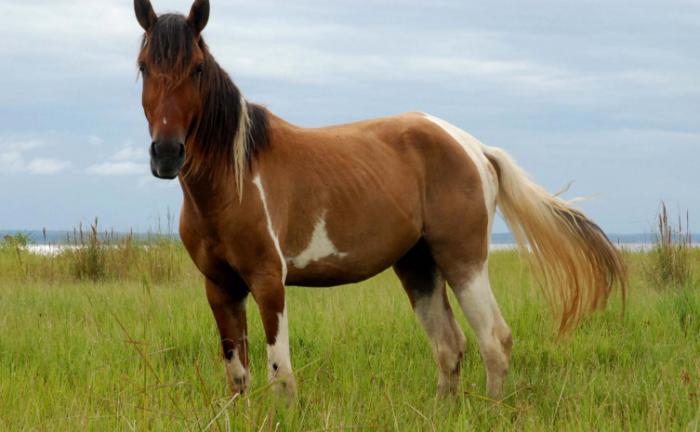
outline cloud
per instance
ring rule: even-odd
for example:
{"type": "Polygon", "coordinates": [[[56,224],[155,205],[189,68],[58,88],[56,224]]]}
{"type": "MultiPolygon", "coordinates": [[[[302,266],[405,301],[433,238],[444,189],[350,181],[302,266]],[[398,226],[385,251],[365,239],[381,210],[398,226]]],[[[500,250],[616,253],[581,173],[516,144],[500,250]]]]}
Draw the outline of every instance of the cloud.
{"type": "Polygon", "coordinates": [[[26,171],[33,174],[44,175],[48,175],[60,173],[71,166],[71,162],[53,159],[35,158],[28,163],[25,167],[26,171]]]}
{"type": "Polygon", "coordinates": [[[57,174],[64,171],[72,165],[71,161],[43,158],[34,158],[27,163],[20,152],[5,152],[0,154],[0,170],[5,173],[25,173],[41,175],[50,175],[57,174]]]}
{"type": "Polygon", "coordinates": [[[25,139],[1,140],[0,138],[0,150],[20,153],[32,150],[41,147],[46,144],[42,140],[36,139],[25,139]]]}
{"type": "Polygon", "coordinates": [[[0,153],[0,169],[4,172],[16,172],[21,170],[24,165],[21,153],[16,151],[9,151],[0,153]]]}
{"type": "MultiPolygon", "coordinates": [[[[697,54],[697,27],[700,22],[700,3],[696,0],[670,0],[663,2],[621,0],[565,2],[551,0],[476,2],[457,0],[364,0],[320,2],[305,0],[289,2],[231,0],[216,3],[204,35],[215,56],[250,100],[264,103],[276,114],[296,124],[316,126],[413,110],[429,111],[471,131],[488,144],[505,147],[553,191],[573,177],[584,194],[604,190],[616,198],[599,222],[608,229],[636,231],[643,214],[629,209],[645,207],[655,209],[661,188],[678,191],[678,201],[692,203],[691,213],[700,213],[696,190],[700,187],[698,172],[693,167],[700,129],[697,122],[700,64],[697,54]]],[[[147,146],[150,142],[140,101],[141,83],[136,80],[136,57],[142,30],[134,18],[133,3],[117,0],[78,2],[70,0],[0,0],[0,56],[8,66],[0,83],[0,130],[14,139],[0,142],[0,175],[18,173],[28,177],[43,172],[76,170],[85,177],[104,181],[89,181],[74,206],[55,216],[55,202],[61,194],[42,188],[44,181],[16,181],[11,188],[0,188],[0,197],[18,210],[0,213],[0,225],[41,224],[57,216],[92,214],[104,194],[129,194],[134,206],[115,200],[104,204],[104,214],[119,215],[124,226],[141,223],[146,212],[165,201],[152,199],[155,187],[173,187],[168,203],[176,207],[181,200],[176,182],[160,182],[150,177],[147,146]],[[133,136],[135,145],[121,140],[133,136]]],[[[192,0],[152,0],[157,12],[178,11],[186,14],[192,0]]],[[[50,183],[57,190],[68,190],[72,184],[59,173],[50,183]]]]}
{"type": "Polygon", "coordinates": [[[143,148],[134,146],[128,143],[126,143],[123,147],[118,150],[112,157],[113,160],[120,161],[141,161],[146,160],[147,156],[147,151],[143,148]]]}
{"type": "Polygon", "coordinates": [[[35,139],[28,139],[16,140],[0,140],[0,170],[5,173],[25,173],[41,175],[50,175],[57,174],[64,171],[72,165],[70,161],[47,158],[32,158],[28,163],[24,153],[26,153],[46,145],[43,140],[35,139]]]}
{"type": "Polygon", "coordinates": [[[101,146],[104,142],[104,141],[101,137],[94,135],[89,135],[87,138],[88,143],[93,146],[101,146]]]}
{"type": "Polygon", "coordinates": [[[148,172],[148,165],[144,163],[139,163],[128,161],[124,161],[120,162],[116,161],[117,162],[107,162],[91,165],[86,170],[87,173],[92,175],[107,176],[119,176],[143,174],[148,172]]]}
{"type": "Polygon", "coordinates": [[[146,174],[150,172],[146,162],[148,155],[145,149],[133,145],[129,139],[105,162],[96,163],[89,166],[85,171],[87,174],[103,176],[117,176],[140,175],[146,174]]]}

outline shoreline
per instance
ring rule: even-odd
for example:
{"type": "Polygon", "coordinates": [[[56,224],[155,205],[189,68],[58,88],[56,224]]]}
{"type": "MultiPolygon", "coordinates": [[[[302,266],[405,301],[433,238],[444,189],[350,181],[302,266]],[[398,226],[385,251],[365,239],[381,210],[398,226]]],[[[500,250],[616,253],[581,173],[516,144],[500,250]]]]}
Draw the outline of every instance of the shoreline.
{"type": "MultiPolygon", "coordinates": [[[[85,246],[70,244],[30,244],[23,248],[27,250],[30,254],[45,256],[56,256],[68,250],[77,250],[85,246]]],[[[649,252],[655,245],[655,243],[639,242],[632,242],[630,243],[614,243],[617,248],[624,251],[633,252],[649,252]]],[[[514,243],[506,243],[494,242],[489,245],[489,252],[517,250],[517,245],[514,243]]],[[[700,248],[700,244],[696,243],[691,243],[690,248],[700,248]]],[[[106,247],[117,247],[117,245],[109,245],[106,247]]]]}

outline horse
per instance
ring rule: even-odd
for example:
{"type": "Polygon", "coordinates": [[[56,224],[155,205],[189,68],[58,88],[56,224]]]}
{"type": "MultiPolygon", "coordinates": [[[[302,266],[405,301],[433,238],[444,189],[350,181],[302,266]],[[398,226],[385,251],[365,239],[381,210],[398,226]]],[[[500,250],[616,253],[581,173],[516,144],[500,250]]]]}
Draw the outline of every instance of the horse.
{"type": "Polygon", "coordinates": [[[583,316],[603,306],[615,285],[626,291],[625,265],[619,253],[599,227],[568,202],[536,185],[505,151],[485,145],[458,127],[425,113],[411,113],[322,128],[302,128],[289,123],[262,106],[249,102],[214,58],[202,36],[211,9],[208,0],[195,0],[188,15],[155,13],[149,0],[134,0],[135,15],[144,32],[137,61],[143,82],[142,103],[152,141],[149,148],[151,173],[162,180],[178,178],[184,195],[178,231],[185,248],[204,277],[206,294],[219,331],[228,385],[233,394],[249,392],[250,380],[245,301],[250,294],[258,305],[267,344],[268,379],[276,393],[294,396],[297,387],[291,363],[285,285],[320,287],[359,282],[393,267],[430,342],[438,370],[437,393],[444,395],[458,392],[465,337],[452,312],[446,290],[449,285],[476,336],[485,367],[487,392],[494,399],[500,398],[514,340],[489,285],[488,267],[490,232],[498,205],[522,253],[526,256],[547,299],[559,310],[559,333],[572,329],[583,316]]]}

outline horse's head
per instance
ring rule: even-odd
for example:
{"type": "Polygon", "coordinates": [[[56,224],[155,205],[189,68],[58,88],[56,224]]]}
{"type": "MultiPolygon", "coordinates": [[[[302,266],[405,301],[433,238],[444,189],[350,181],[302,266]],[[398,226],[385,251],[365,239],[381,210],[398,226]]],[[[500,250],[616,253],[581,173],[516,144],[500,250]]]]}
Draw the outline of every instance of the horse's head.
{"type": "Polygon", "coordinates": [[[172,179],[178,176],[185,162],[185,143],[189,136],[202,108],[202,98],[200,88],[200,81],[207,64],[206,47],[200,37],[209,17],[209,0],[195,0],[188,17],[177,14],[165,14],[157,16],[149,0],[135,0],[134,4],[137,20],[145,31],[138,60],[139,69],[143,80],[142,103],[149,126],[152,142],[150,147],[151,169],[154,176],[165,179],[172,179]]]}

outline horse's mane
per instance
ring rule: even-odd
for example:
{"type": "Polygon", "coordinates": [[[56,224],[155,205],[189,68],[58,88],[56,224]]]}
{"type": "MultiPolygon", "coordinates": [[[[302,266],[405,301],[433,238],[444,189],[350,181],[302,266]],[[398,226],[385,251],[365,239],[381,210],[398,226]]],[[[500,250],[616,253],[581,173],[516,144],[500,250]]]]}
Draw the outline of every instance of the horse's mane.
{"type": "Polygon", "coordinates": [[[162,75],[166,81],[166,88],[174,88],[193,73],[192,57],[195,42],[204,53],[204,65],[199,85],[203,105],[198,117],[194,119],[187,137],[187,158],[184,169],[184,175],[199,177],[205,175],[213,179],[232,170],[235,174],[239,195],[242,190],[243,180],[252,158],[268,145],[268,112],[264,107],[247,102],[229,76],[218,64],[212,55],[202,37],[197,38],[184,16],[176,14],[165,14],[160,16],[149,34],[144,36],[141,49],[148,55],[149,64],[155,66],[155,73],[162,75]]]}

